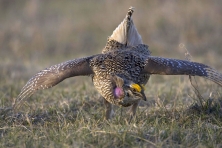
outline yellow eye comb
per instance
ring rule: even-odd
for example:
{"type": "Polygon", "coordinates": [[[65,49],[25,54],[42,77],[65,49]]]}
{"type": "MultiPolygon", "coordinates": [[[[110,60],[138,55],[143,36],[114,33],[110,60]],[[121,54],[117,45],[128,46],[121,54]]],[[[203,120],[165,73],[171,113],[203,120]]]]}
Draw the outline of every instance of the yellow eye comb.
{"type": "Polygon", "coordinates": [[[138,92],[141,92],[142,89],[141,88],[139,85],[134,83],[135,84],[131,84],[130,87],[134,89],[138,92]]]}

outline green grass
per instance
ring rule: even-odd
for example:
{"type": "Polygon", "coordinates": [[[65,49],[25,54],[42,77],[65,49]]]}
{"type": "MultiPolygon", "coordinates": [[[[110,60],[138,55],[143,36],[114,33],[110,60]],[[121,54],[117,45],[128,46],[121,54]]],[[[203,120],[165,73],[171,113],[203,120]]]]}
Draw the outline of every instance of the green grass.
{"type": "Polygon", "coordinates": [[[152,76],[146,87],[147,102],[142,102],[137,111],[136,118],[129,124],[128,108],[115,107],[115,117],[110,121],[104,120],[104,105],[93,85],[90,78],[82,77],[68,79],[51,89],[38,92],[24,102],[20,109],[14,114],[6,109],[12,105],[21,89],[32,75],[46,67],[68,60],[100,53],[105,44],[107,37],[122,20],[130,6],[135,6],[134,22],[142,36],[144,43],[149,45],[150,49],[155,56],[159,56],[184,59],[185,49],[178,46],[183,43],[192,55],[194,61],[201,62],[216,68],[222,72],[221,43],[222,22],[221,15],[221,0],[207,1],[200,0],[192,1],[124,1],[120,2],[102,1],[98,2],[90,1],[64,1],[54,0],[43,2],[34,0],[30,1],[2,0],[0,4],[0,131],[0,147],[222,147],[222,89],[217,85],[197,77],[198,89],[203,97],[202,104],[195,94],[187,76],[152,76]]]}
{"type": "MultiPolygon", "coordinates": [[[[127,113],[127,108],[123,108],[115,107],[115,117],[110,121],[104,120],[104,108],[102,100],[90,82],[80,81],[82,82],[75,81],[74,83],[66,81],[53,89],[40,92],[34,95],[26,101],[17,113],[5,112],[1,109],[0,128],[0,143],[1,147],[73,147],[136,147],[145,147],[149,146],[158,147],[175,147],[179,146],[188,147],[204,146],[211,147],[220,147],[222,143],[222,103],[221,94],[214,94],[211,98],[207,97],[202,107],[192,91],[192,87],[180,77],[176,79],[170,78],[167,86],[157,82],[158,88],[156,92],[153,92],[156,86],[150,88],[150,92],[157,93],[150,98],[149,89],[145,92],[149,97],[148,102],[142,102],[137,112],[136,118],[129,124],[129,116],[127,113]],[[182,90],[188,90],[185,92],[182,90]]],[[[12,88],[0,94],[3,98],[1,103],[2,109],[10,104],[14,100],[5,96],[16,94],[18,88],[12,88]]],[[[207,83],[206,86],[218,91],[222,89],[207,83]]],[[[155,82],[155,77],[151,81],[155,82]]]]}

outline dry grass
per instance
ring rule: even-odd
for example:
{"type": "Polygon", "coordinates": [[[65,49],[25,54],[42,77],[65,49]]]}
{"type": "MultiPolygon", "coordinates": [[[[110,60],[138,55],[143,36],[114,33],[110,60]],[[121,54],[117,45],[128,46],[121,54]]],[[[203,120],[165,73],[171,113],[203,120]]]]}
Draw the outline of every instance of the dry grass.
{"type": "Polygon", "coordinates": [[[184,59],[185,48],[180,48],[178,44],[183,43],[193,56],[193,60],[210,65],[222,71],[221,63],[222,45],[221,41],[222,29],[222,2],[218,0],[208,1],[158,1],[129,1],[125,2],[113,1],[46,1],[30,0],[32,1],[1,0],[0,5],[0,112],[0,147],[149,147],[204,147],[222,147],[222,103],[221,88],[210,82],[196,77],[200,91],[204,99],[201,105],[192,88],[187,76],[152,76],[146,88],[147,102],[141,103],[135,120],[128,124],[127,108],[116,107],[115,118],[108,123],[104,118],[104,107],[99,95],[92,85],[90,78],[82,77],[78,79],[72,78],[65,81],[52,89],[41,91],[31,97],[16,114],[2,112],[11,105],[22,87],[33,74],[42,69],[51,65],[75,58],[99,53],[104,46],[107,38],[124,17],[129,6],[136,7],[134,18],[137,27],[142,36],[145,43],[149,45],[153,55],[184,59]],[[212,91],[213,95],[209,97],[212,91]]]}

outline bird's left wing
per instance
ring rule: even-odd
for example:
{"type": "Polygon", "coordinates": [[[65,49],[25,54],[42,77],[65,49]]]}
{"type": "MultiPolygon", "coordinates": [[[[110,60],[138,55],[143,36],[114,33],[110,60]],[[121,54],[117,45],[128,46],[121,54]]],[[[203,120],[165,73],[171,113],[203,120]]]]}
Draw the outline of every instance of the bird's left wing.
{"type": "Polygon", "coordinates": [[[32,77],[26,84],[22,89],[20,93],[17,98],[14,106],[15,106],[24,99],[30,97],[34,92],[38,90],[45,89],[52,87],[59,83],[65,79],[71,77],[83,75],[88,75],[93,74],[93,71],[90,66],[90,59],[91,59],[95,56],[91,56],[91,57],[76,59],[68,61],[55,65],[54,65],[39,72],[32,77]]]}
{"type": "Polygon", "coordinates": [[[171,59],[159,57],[149,56],[145,61],[145,66],[142,72],[143,73],[153,74],[168,75],[183,75],[200,76],[210,80],[216,83],[221,86],[222,86],[222,74],[217,71],[209,66],[199,63],[195,62],[185,61],[186,60],[171,59]]]}

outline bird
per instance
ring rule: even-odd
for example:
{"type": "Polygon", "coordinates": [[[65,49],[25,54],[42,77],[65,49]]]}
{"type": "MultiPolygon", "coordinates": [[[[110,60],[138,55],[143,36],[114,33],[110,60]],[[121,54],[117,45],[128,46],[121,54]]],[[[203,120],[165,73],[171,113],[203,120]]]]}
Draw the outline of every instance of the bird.
{"type": "Polygon", "coordinates": [[[35,74],[26,84],[22,89],[15,102],[13,108],[17,110],[23,100],[28,98],[38,90],[41,90],[53,87],[61,82],[65,79],[78,76],[92,76],[92,81],[95,87],[104,100],[105,112],[105,118],[108,120],[112,118],[114,113],[113,109],[113,105],[125,107],[131,106],[130,111],[130,120],[135,116],[138,105],[141,100],[147,101],[145,93],[144,94],[145,87],[151,75],[157,74],[158,75],[180,75],[199,76],[212,81],[222,86],[222,74],[215,69],[207,65],[201,63],[184,60],[152,56],[150,51],[148,45],[144,44],[141,36],[138,32],[133,22],[132,15],[134,11],[134,7],[130,7],[124,19],[113,32],[111,36],[107,38],[107,42],[101,53],[86,57],[70,60],[47,68],[35,74]]]}

